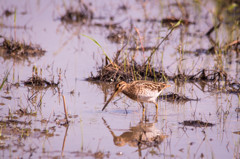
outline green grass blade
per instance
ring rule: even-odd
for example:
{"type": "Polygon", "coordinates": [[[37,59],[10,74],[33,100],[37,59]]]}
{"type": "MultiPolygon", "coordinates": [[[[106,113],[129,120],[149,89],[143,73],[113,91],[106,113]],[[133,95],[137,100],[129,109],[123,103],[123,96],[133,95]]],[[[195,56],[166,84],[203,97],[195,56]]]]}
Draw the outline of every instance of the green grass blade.
{"type": "Polygon", "coordinates": [[[100,47],[103,52],[103,53],[109,61],[111,64],[112,62],[112,61],[108,56],[102,47],[96,40],[89,36],[82,34],[81,35],[86,37],[91,40],[100,47]]]}
{"type": "Polygon", "coordinates": [[[2,89],[4,84],[7,80],[9,73],[10,72],[8,72],[3,79],[3,80],[0,86],[0,91],[2,89]]]}
{"type": "Polygon", "coordinates": [[[172,30],[179,26],[182,22],[181,18],[171,29],[172,30]]]}
{"type": "Polygon", "coordinates": [[[14,16],[14,26],[16,26],[16,9],[15,7],[14,16]]]}

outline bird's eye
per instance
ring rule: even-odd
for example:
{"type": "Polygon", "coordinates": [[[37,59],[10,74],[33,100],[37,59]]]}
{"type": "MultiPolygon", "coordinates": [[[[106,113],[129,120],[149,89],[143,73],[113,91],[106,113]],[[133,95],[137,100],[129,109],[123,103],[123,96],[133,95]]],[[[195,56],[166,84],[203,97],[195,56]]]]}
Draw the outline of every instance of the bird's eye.
{"type": "Polygon", "coordinates": [[[115,89],[119,89],[119,84],[117,84],[115,88],[115,89]]]}

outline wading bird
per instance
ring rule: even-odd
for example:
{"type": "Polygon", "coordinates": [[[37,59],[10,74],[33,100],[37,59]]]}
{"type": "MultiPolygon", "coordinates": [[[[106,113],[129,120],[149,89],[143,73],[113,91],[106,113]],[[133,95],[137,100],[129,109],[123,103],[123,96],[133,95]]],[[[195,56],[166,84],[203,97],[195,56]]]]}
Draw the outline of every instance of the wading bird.
{"type": "Polygon", "coordinates": [[[170,87],[170,85],[164,84],[166,83],[147,81],[139,80],[138,81],[134,81],[130,83],[127,83],[123,81],[120,82],[115,85],[115,91],[106,103],[102,109],[102,111],[106,108],[109,103],[117,94],[121,92],[130,98],[136,101],[140,102],[143,108],[143,112],[145,111],[144,102],[154,103],[156,107],[156,110],[158,110],[157,96],[158,97],[164,88],[170,87]]]}

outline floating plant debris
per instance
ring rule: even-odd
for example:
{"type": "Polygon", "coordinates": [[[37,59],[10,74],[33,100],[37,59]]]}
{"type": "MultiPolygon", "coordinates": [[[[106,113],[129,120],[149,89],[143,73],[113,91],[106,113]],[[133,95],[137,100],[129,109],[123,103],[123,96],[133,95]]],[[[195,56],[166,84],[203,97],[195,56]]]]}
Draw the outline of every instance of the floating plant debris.
{"type": "Polygon", "coordinates": [[[202,54],[214,54],[215,52],[215,48],[214,47],[210,47],[209,49],[200,48],[195,50],[195,51],[184,50],[184,53],[189,54],[193,54],[197,56],[201,55],[202,54]]]}
{"type": "Polygon", "coordinates": [[[172,18],[163,18],[162,21],[163,24],[167,24],[170,25],[172,23],[176,23],[180,20],[182,21],[182,24],[187,25],[191,24],[195,24],[195,22],[192,22],[186,19],[182,19],[178,19],[174,17],[170,17],[172,18]]]}
{"type": "Polygon", "coordinates": [[[226,88],[227,92],[232,93],[239,94],[240,92],[240,83],[232,82],[233,83],[228,83],[228,88],[226,88]]]}
{"type": "Polygon", "coordinates": [[[215,125],[215,124],[210,123],[201,121],[199,120],[187,120],[182,122],[179,124],[183,124],[185,126],[202,127],[211,127],[215,125]]]}
{"type": "Polygon", "coordinates": [[[20,117],[24,115],[29,116],[36,116],[37,114],[37,112],[30,112],[26,109],[23,109],[21,108],[17,110],[16,111],[14,114],[18,114],[20,117]]]}
{"type": "Polygon", "coordinates": [[[148,46],[146,47],[141,48],[143,47],[132,47],[128,48],[128,50],[133,51],[142,50],[147,51],[151,50],[150,51],[158,49],[155,47],[148,46]]]}
{"type": "Polygon", "coordinates": [[[11,120],[9,120],[3,121],[5,120],[0,121],[0,125],[8,125],[12,124],[16,125],[20,124],[21,125],[31,125],[31,121],[28,122],[15,120],[9,119],[11,120]]]}
{"type": "Polygon", "coordinates": [[[13,126],[9,126],[7,127],[2,127],[1,132],[1,136],[3,136],[8,140],[14,140],[13,137],[14,136],[24,137],[22,138],[30,137],[37,138],[45,136],[46,137],[54,137],[55,127],[50,127],[47,129],[39,130],[41,129],[34,128],[34,129],[26,127],[13,126]]]}
{"type": "Polygon", "coordinates": [[[12,97],[10,96],[0,96],[3,98],[8,100],[12,100],[12,97]]]}
{"type": "Polygon", "coordinates": [[[235,134],[240,135],[240,131],[234,131],[236,132],[232,132],[235,134]]]}
{"type": "Polygon", "coordinates": [[[172,26],[176,23],[180,21],[181,20],[183,25],[186,25],[195,24],[195,22],[192,22],[187,19],[179,19],[174,17],[170,17],[168,18],[164,18],[160,20],[161,19],[155,19],[157,18],[152,19],[148,19],[144,20],[138,19],[135,21],[139,22],[143,22],[160,23],[160,22],[164,24],[162,25],[172,26]]]}
{"type": "Polygon", "coordinates": [[[11,11],[7,9],[1,14],[3,15],[7,17],[8,17],[14,14],[14,11],[11,11]]]}
{"type": "Polygon", "coordinates": [[[121,26],[120,27],[119,23],[103,23],[105,24],[99,23],[95,23],[92,25],[99,27],[103,27],[107,29],[114,29],[119,30],[123,30],[121,26]]]}
{"type": "Polygon", "coordinates": [[[235,111],[235,112],[240,113],[240,108],[236,108],[235,111]]]}

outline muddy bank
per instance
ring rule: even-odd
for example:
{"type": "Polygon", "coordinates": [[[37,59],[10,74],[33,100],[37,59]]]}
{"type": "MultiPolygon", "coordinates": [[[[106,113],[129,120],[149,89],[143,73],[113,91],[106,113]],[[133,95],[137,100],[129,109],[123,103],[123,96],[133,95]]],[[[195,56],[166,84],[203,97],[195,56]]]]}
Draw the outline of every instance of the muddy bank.
{"type": "Polygon", "coordinates": [[[43,56],[44,55],[46,51],[44,50],[39,46],[35,45],[27,44],[23,42],[16,41],[12,39],[13,40],[10,40],[6,38],[4,38],[2,43],[0,43],[0,54],[4,59],[15,58],[20,60],[22,59],[26,59],[29,57],[43,56]]]}
{"type": "Polygon", "coordinates": [[[229,93],[233,93],[237,94],[240,93],[240,83],[237,82],[230,77],[228,77],[227,73],[223,71],[213,70],[207,70],[203,69],[199,71],[195,74],[189,75],[184,73],[180,73],[175,75],[169,75],[163,71],[157,71],[157,69],[152,68],[151,65],[140,65],[133,61],[131,64],[119,63],[109,64],[101,68],[96,76],[92,76],[86,79],[88,81],[92,81],[111,82],[115,83],[120,81],[124,81],[128,82],[136,80],[142,80],[159,81],[163,82],[172,81],[178,85],[185,82],[199,83],[203,90],[206,85],[209,91],[218,90],[229,93]]]}

